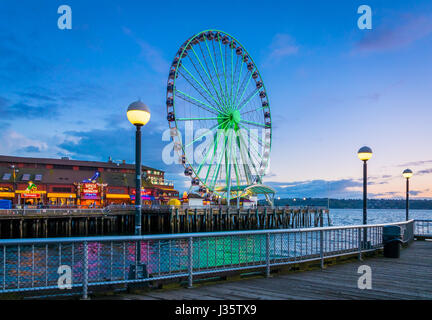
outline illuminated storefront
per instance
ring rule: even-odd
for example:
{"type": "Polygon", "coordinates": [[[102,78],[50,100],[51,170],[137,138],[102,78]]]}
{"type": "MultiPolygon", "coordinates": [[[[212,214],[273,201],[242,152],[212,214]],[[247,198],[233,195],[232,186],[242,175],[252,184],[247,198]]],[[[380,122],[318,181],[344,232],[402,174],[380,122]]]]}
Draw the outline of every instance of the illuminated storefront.
{"type": "MultiPolygon", "coordinates": [[[[103,207],[109,205],[126,205],[133,204],[135,200],[135,166],[124,161],[116,163],[109,158],[108,162],[71,160],[67,158],[57,159],[0,156],[0,199],[10,200],[13,206],[19,207],[40,207],[44,208],[71,207],[103,207]]],[[[174,188],[172,184],[164,180],[164,171],[144,166],[141,168],[146,177],[141,194],[144,205],[157,204],[166,204],[170,199],[178,197],[178,192],[174,188]]]]}
{"type": "Polygon", "coordinates": [[[11,200],[13,200],[15,196],[15,192],[13,191],[13,187],[7,186],[0,186],[0,199],[11,200]]]}
{"type": "Polygon", "coordinates": [[[16,190],[15,193],[17,196],[17,204],[20,205],[25,205],[36,206],[44,203],[46,198],[46,190],[41,190],[36,184],[31,181],[29,181],[27,187],[23,190],[16,190]]]}
{"type": "MultiPolygon", "coordinates": [[[[153,194],[155,193],[153,192],[155,191],[151,190],[142,189],[141,191],[142,205],[150,205],[156,200],[153,194]]],[[[134,188],[131,192],[130,198],[132,203],[135,203],[135,198],[136,192],[134,188]]]]}
{"type": "Polygon", "coordinates": [[[104,207],[104,189],[107,185],[107,184],[88,182],[84,183],[77,183],[77,189],[78,201],[77,201],[79,205],[87,207],[104,207]]]}

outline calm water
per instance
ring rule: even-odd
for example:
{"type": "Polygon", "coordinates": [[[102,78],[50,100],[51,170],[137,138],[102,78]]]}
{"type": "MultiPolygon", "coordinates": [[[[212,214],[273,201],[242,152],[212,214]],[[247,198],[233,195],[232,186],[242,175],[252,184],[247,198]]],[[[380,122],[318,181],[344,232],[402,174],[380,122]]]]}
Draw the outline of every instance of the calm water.
{"type": "MultiPolygon", "coordinates": [[[[368,209],[367,214],[368,224],[377,224],[404,221],[406,213],[404,209],[368,209]]],[[[363,209],[330,209],[330,214],[332,225],[336,226],[343,225],[354,225],[363,223],[363,209]]],[[[409,213],[410,214],[409,219],[432,219],[432,210],[410,210],[409,213]]]]}

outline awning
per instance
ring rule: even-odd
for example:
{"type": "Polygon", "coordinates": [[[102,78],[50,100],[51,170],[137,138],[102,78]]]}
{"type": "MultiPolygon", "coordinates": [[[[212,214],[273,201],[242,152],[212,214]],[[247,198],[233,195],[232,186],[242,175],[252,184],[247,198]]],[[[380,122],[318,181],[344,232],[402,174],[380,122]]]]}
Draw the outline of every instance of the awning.
{"type": "Polygon", "coordinates": [[[156,187],[156,189],[167,191],[173,192],[177,192],[178,191],[173,188],[160,187],[156,187]]]}
{"type": "Polygon", "coordinates": [[[128,194],[106,194],[106,198],[109,199],[128,199],[129,201],[130,197],[128,194]]]}
{"type": "Polygon", "coordinates": [[[29,190],[16,190],[15,193],[24,194],[33,194],[31,193],[38,194],[46,194],[46,191],[44,190],[38,190],[34,192],[29,192],[29,190]]]}
{"type": "MultiPolygon", "coordinates": [[[[274,194],[277,192],[272,187],[264,185],[265,184],[255,184],[251,185],[232,186],[229,190],[233,193],[238,191],[243,193],[242,194],[250,193],[248,194],[274,194]]],[[[228,188],[224,187],[217,187],[216,186],[215,191],[220,192],[226,192],[228,188]]]]}
{"type": "Polygon", "coordinates": [[[48,193],[47,196],[49,198],[76,198],[76,194],[72,193],[48,193]]]}
{"type": "Polygon", "coordinates": [[[5,198],[14,198],[15,194],[14,192],[0,192],[0,197],[5,198]]]}
{"type": "Polygon", "coordinates": [[[249,193],[252,194],[275,194],[276,192],[276,190],[269,186],[268,186],[261,184],[256,184],[254,185],[248,186],[244,191],[249,193]]]}

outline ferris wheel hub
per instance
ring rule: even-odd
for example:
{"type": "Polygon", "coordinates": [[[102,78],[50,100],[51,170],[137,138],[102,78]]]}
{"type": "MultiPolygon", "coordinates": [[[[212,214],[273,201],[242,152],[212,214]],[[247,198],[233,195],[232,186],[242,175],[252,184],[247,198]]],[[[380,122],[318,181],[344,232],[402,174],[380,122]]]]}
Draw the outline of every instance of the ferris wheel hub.
{"type": "Polygon", "coordinates": [[[230,129],[233,129],[237,131],[239,128],[239,124],[241,120],[241,115],[239,110],[231,110],[225,113],[219,113],[218,118],[218,122],[221,128],[222,129],[226,130],[230,129]]]}

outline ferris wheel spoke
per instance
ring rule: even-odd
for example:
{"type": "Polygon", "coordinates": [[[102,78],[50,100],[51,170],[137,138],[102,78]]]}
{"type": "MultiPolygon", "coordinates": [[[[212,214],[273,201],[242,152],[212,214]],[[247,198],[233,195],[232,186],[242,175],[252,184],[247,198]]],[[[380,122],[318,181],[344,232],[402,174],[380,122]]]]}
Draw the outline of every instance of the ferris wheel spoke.
{"type": "Polygon", "coordinates": [[[239,76],[237,82],[237,87],[236,92],[234,98],[234,103],[232,104],[236,105],[237,101],[238,94],[240,86],[240,80],[242,73],[242,71],[244,63],[241,63],[240,71],[239,76]]]}
{"type": "Polygon", "coordinates": [[[219,112],[220,111],[216,109],[208,104],[205,103],[196,98],[192,97],[189,95],[181,91],[176,89],[175,92],[179,94],[175,95],[185,101],[189,102],[213,114],[217,115],[219,112]],[[206,108],[209,108],[215,111],[217,112],[214,112],[206,108]]]}
{"type": "MultiPolygon", "coordinates": [[[[214,61],[213,58],[208,47],[208,45],[207,48],[209,52],[209,55],[211,59],[218,79],[220,90],[221,96],[223,96],[224,103],[225,107],[226,112],[227,111],[226,107],[227,103],[225,93],[223,89],[223,86],[219,75],[219,71],[218,64],[215,46],[213,41],[212,40],[212,44],[214,56],[214,61]]],[[[219,41],[221,41],[220,39],[219,41]]],[[[206,44],[207,45],[207,41],[206,44]]]]}
{"type": "MultiPolygon", "coordinates": [[[[211,150],[212,150],[212,146],[209,146],[204,158],[203,159],[200,164],[197,171],[196,170],[196,175],[199,177],[200,172],[203,166],[209,155],[211,150]]],[[[212,144],[216,143],[215,142],[214,139],[212,144]]]]}
{"type": "MultiPolygon", "coordinates": [[[[255,148],[254,144],[251,143],[249,146],[252,147],[253,151],[255,151],[257,155],[259,157],[258,159],[258,163],[260,158],[262,159],[263,157],[263,155],[261,155],[259,151],[255,148]]],[[[260,146],[264,151],[264,147],[262,144],[257,146],[259,150],[260,146]]],[[[248,154],[250,154],[250,149],[248,149],[248,154]]],[[[249,132],[249,133],[252,137],[251,132],[249,132]]]]}
{"type": "MultiPolygon", "coordinates": [[[[233,162],[234,170],[236,177],[237,186],[241,185],[240,184],[239,174],[237,158],[238,153],[236,151],[235,154],[232,158],[233,158],[233,162]]],[[[236,136],[238,135],[234,134],[233,138],[235,142],[237,141],[236,136]]],[[[236,148],[236,143],[234,143],[234,148],[236,148]]]]}
{"type": "Polygon", "coordinates": [[[253,98],[259,93],[259,89],[257,89],[253,94],[252,92],[246,100],[245,98],[246,102],[239,104],[239,106],[237,108],[239,112],[243,109],[243,107],[247,105],[251,100],[253,98]]]}
{"type": "MultiPolygon", "coordinates": [[[[223,91],[217,67],[216,55],[213,41],[212,40],[213,51],[215,55],[215,59],[214,61],[211,53],[206,39],[205,40],[207,51],[208,53],[214,69],[214,71],[218,80],[218,82],[220,90],[220,94],[221,98],[225,101],[224,105],[226,105],[226,98],[223,94],[223,91]],[[216,61],[216,65],[215,63],[216,61]]],[[[227,111],[226,107],[225,106],[225,111],[227,111]]]]}
{"type": "MultiPolygon", "coordinates": [[[[203,104],[209,107],[213,110],[217,112],[216,113],[209,110],[200,106],[202,108],[214,114],[219,114],[220,112],[220,110],[215,106],[212,103],[208,98],[205,93],[201,91],[199,87],[195,86],[191,79],[189,78],[181,72],[180,73],[185,79],[195,90],[197,92],[209,103],[207,104],[203,104]]],[[[186,96],[189,98],[187,99],[192,98],[190,95],[186,94],[186,96]]],[[[186,99],[184,97],[180,97],[184,100],[186,99]]],[[[180,91],[176,89],[176,93],[180,91]]],[[[197,104],[195,103],[190,101],[187,101],[195,104],[197,104]]],[[[196,101],[198,99],[195,98],[194,97],[196,103],[196,101]]],[[[185,94],[184,92],[183,95],[185,94]]]]}
{"type": "MultiPolygon", "coordinates": [[[[223,104],[219,96],[219,94],[215,87],[212,79],[207,71],[208,67],[207,65],[207,69],[204,67],[201,61],[192,46],[192,50],[200,65],[203,70],[207,76],[208,80],[209,79],[214,91],[215,91],[217,97],[219,101],[219,106],[223,106],[223,104]]],[[[202,50],[200,45],[201,52],[202,54],[202,50]]],[[[204,83],[206,82],[201,78],[204,83]]],[[[206,66],[207,64],[205,60],[206,66]]],[[[205,58],[204,54],[203,57],[205,58]]],[[[192,60],[191,57],[190,60],[192,60]]],[[[206,87],[209,89],[207,86],[206,87]]]]}
{"type": "Polygon", "coordinates": [[[219,174],[220,167],[222,160],[222,158],[225,152],[226,152],[227,144],[227,138],[224,134],[224,145],[222,146],[223,150],[218,161],[215,171],[211,180],[211,185],[213,186],[213,190],[217,181],[217,178],[219,174]]]}
{"type": "Polygon", "coordinates": [[[217,137],[215,138],[216,142],[214,145],[213,150],[213,152],[209,167],[208,166],[207,172],[204,183],[207,184],[207,180],[210,172],[210,169],[213,164],[214,158],[216,154],[217,149],[219,145],[221,136],[222,136],[219,132],[218,130],[217,132],[217,137]]]}
{"type": "MultiPolygon", "coordinates": [[[[237,131],[236,137],[236,141],[242,163],[241,164],[245,173],[245,179],[248,185],[249,184],[251,180],[246,169],[247,167],[247,161],[244,159],[246,158],[243,154],[244,149],[243,151],[242,145],[240,141],[240,137],[241,133],[240,131],[237,131]]],[[[242,171],[240,170],[239,170],[240,172],[242,171]]]]}
{"type": "Polygon", "coordinates": [[[235,106],[235,99],[236,87],[238,87],[238,83],[236,86],[235,77],[237,74],[238,65],[239,61],[239,57],[240,56],[236,55],[236,61],[235,68],[232,74],[232,81],[231,90],[232,98],[231,102],[232,106],[235,106]]]}
{"type": "MultiPolygon", "coordinates": [[[[220,55],[222,62],[224,76],[225,84],[225,89],[224,93],[227,99],[228,99],[227,93],[228,95],[227,89],[227,85],[226,70],[225,66],[226,64],[223,57],[221,39],[219,42],[220,55]]],[[[229,110],[229,108],[228,103],[229,105],[229,100],[227,100],[227,108],[225,109],[229,110]]]]}
{"type": "Polygon", "coordinates": [[[250,130],[250,129],[245,126],[241,124],[240,125],[240,126],[247,130],[248,130],[249,135],[254,138],[257,142],[261,144],[261,146],[265,146],[268,147],[271,146],[267,143],[263,142],[259,136],[255,135],[255,133],[250,130]]]}
{"type": "MultiPolygon", "coordinates": [[[[207,89],[206,92],[207,92],[211,95],[213,95],[213,94],[210,89],[206,82],[203,78],[201,74],[190,56],[190,55],[188,56],[194,68],[202,82],[206,88],[207,89]]],[[[216,103],[216,106],[219,110],[220,108],[220,100],[219,102],[214,99],[216,103]]],[[[203,88],[204,90],[204,87],[203,88]]],[[[217,96],[217,93],[216,94],[217,96]]],[[[218,99],[219,101],[219,98],[218,99]]]]}
{"type": "Polygon", "coordinates": [[[258,111],[262,110],[266,108],[268,108],[268,106],[266,107],[260,107],[256,109],[251,110],[241,113],[241,115],[244,115],[249,113],[258,111]]]}
{"type": "Polygon", "coordinates": [[[245,123],[256,126],[264,128],[269,128],[269,126],[254,122],[242,119],[241,118],[240,122],[245,123]]]}
{"type": "Polygon", "coordinates": [[[196,138],[185,146],[186,147],[190,146],[191,145],[199,140],[207,134],[207,133],[212,131],[223,125],[224,123],[228,121],[228,119],[211,127],[208,132],[205,133],[196,138]]]}
{"type": "Polygon", "coordinates": [[[251,73],[248,79],[247,83],[243,88],[242,94],[241,95],[239,99],[238,100],[238,101],[242,101],[242,99],[246,91],[247,87],[248,87],[250,82],[252,78],[252,73],[251,73]]]}
{"type": "MultiPolygon", "coordinates": [[[[204,87],[190,72],[183,64],[181,67],[186,71],[199,86],[210,96],[210,98],[216,102],[217,105],[218,103],[216,99],[215,99],[211,93],[207,91],[204,87]]],[[[201,91],[200,94],[202,95],[201,91]]],[[[220,110],[219,111],[220,113],[220,110]]]]}
{"type": "Polygon", "coordinates": [[[233,63],[234,65],[233,60],[233,51],[231,48],[231,78],[230,95],[230,105],[233,106],[233,100],[232,102],[233,96],[232,98],[233,92],[233,84],[234,72],[233,63]]]}
{"type": "Polygon", "coordinates": [[[231,179],[231,158],[230,156],[232,148],[231,146],[232,142],[231,137],[231,130],[229,130],[228,133],[228,143],[229,147],[227,151],[224,155],[225,157],[225,182],[227,191],[227,195],[229,191],[230,193],[231,179]]]}
{"type": "MultiPolygon", "coordinates": [[[[254,158],[253,160],[250,152],[250,149],[248,149],[246,154],[247,154],[249,160],[252,165],[252,166],[254,169],[257,177],[260,177],[259,172],[255,165],[254,160],[254,158]]],[[[244,144],[246,145],[244,140],[242,136],[240,134],[240,137],[244,144]]],[[[253,180],[252,178],[251,180],[253,180]]]]}

